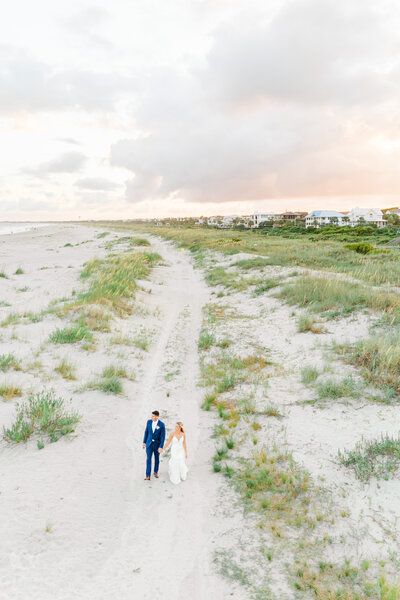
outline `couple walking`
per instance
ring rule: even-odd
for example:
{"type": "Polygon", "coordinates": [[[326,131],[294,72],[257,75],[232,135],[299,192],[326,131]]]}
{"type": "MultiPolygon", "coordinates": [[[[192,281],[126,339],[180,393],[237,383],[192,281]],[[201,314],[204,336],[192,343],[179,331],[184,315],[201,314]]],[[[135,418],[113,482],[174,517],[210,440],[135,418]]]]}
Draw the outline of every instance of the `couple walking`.
{"type": "Polygon", "coordinates": [[[143,442],[143,449],[146,449],[147,458],[146,465],[146,475],[145,480],[150,480],[153,454],[154,454],[154,477],[159,478],[159,462],[160,454],[164,451],[171,445],[171,457],[169,461],[169,476],[172,483],[177,484],[186,479],[188,469],[186,464],[187,454],[186,436],[184,430],[182,422],[177,422],[175,426],[175,430],[171,433],[166,444],[164,445],[166,432],[164,423],[159,418],[159,412],[156,410],[152,412],[151,417],[147,422],[143,442]]]}

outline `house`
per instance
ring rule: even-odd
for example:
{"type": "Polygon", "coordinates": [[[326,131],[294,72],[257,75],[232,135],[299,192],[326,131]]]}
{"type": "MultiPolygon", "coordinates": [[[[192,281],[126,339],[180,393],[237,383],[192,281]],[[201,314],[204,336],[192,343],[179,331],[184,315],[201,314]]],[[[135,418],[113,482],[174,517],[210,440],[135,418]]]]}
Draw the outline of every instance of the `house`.
{"type": "Polygon", "coordinates": [[[345,225],[349,222],[349,218],[342,213],[336,211],[322,210],[316,210],[311,212],[305,216],[306,227],[320,227],[331,224],[340,226],[345,225]]]}
{"type": "Polygon", "coordinates": [[[259,212],[254,212],[252,218],[254,223],[253,227],[258,227],[260,223],[268,221],[273,221],[275,220],[277,216],[275,213],[259,212]]]}
{"type": "Polygon", "coordinates": [[[386,225],[386,222],[383,218],[383,214],[381,209],[375,208],[362,208],[356,207],[349,212],[348,217],[349,217],[351,226],[356,226],[360,224],[373,224],[379,227],[382,227],[386,225]]]}
{"type": "Polygon", "coordinates": [[[276,220],[284,221],[286,225],[287,224],[294,224],[299,221],[304,221],[307,215],[307,212],[294,212],[286,211],[286,212],[276,215],[276,220]]]}

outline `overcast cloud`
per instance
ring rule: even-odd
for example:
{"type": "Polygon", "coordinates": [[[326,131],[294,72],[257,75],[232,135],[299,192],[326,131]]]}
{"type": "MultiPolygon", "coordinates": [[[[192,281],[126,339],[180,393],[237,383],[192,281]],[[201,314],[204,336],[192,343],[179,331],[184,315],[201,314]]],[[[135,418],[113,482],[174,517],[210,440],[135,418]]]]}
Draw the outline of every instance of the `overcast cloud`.
{"type": "Polygon", "coordinates": [[[400,191],[400,6],[388,0],[349,0],[344,4],[329,0],[285,0],[265,1],[223,0],[173,0],[166,5],[150,0],[116,1],[112,8],[103,1],[55,9],[50,0],[40,0],[35,13],[28,1],[18,0],[0,27],[4,42],[0,49],[0,121],[3,125],[3,173],[18,213],[21,198],[29,211],[27,186],[32,175],[43,180],[39,188],[30,189],[32,206],[46,206],[46,215],[66,219],[87,206],[96,211],[96,196],[102,216],[151,216],[156,210],[159,214],[239,212],[260,208],[350,208],[356,204],[390,206],[400,191]],[[13,29],[23,8],[26,21],[19,22],[23,43],[16,44],[13,29]],[[49,207],[49,197],[55,197],[55,185],[62,186],[64,201],[49,207]],[[80,145],[81,152],[60,153],[60,142],[80,145]],[[37,28],[27,26],[32,18],[37,19],[37,28]]]}

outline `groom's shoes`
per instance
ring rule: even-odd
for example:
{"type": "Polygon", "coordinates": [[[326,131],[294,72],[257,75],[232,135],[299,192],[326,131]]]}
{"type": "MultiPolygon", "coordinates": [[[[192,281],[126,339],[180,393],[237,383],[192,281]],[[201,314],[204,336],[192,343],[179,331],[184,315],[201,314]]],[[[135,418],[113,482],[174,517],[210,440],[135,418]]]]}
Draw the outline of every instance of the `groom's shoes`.
{"type": "Polygon", "coordinates": [[[154,477],[156,478],[160,478],[159,477],[158,473],[154,473],[154,477]]]}
{"type": "Polygon", "coordinates": [[[150,480],[150,477],[145,477],[145,480],[150,480]]]}

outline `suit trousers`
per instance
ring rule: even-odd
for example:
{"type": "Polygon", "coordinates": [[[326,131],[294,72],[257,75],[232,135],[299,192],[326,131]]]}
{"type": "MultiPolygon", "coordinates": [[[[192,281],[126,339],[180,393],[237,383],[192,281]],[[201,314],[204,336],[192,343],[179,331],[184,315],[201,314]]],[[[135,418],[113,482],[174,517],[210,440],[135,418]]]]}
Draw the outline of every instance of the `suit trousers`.
{"type": "Polygon", "coordinates": [[[159,461],[160,455],[158,451],[160,446],[157,442],[153,442],[148,446],[146,448],[147,459],[146,464],[146,477],[150,477],[151,475],[152,455],[154,454],[155,458],[154,465],[154,473],[158,473],[159,465],[159,461]]]}

